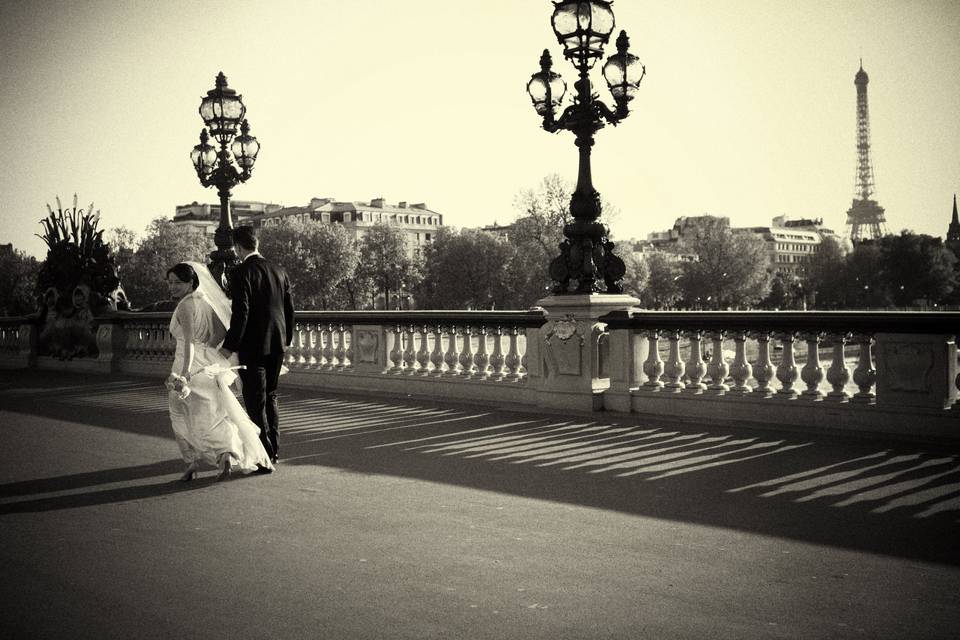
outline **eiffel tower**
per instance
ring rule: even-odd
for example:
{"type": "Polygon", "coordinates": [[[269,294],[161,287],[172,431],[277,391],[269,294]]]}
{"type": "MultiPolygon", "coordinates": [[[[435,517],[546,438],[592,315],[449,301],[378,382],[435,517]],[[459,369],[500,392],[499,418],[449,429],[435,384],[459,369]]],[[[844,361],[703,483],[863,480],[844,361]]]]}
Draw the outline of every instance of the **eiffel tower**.
{"type": "Polygon", "coordinates": [[[863,69],[861,59],[860,68],[855,77],[855,84],[857,91],[857,164],[855,194],[851,207],[847,212],[847,224],[850,228],[850,237],[853,242],[882,237],[885,233],[885,223],[884,210],[872,196],[874,192],[874,179],[873,168],[870,156],[870,139],[869,114],[867,93],[868,75],[863,69]]]}

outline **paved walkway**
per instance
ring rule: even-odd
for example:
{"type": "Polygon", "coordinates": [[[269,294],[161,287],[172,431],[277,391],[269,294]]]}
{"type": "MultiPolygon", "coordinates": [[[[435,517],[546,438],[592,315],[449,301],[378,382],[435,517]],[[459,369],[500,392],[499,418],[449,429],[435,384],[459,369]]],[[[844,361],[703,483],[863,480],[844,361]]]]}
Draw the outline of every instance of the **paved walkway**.
{"type": "Polygon", "coordinates": [[[511,413],[453,405],[288,391],[282,401],[282,460],[277,473],[216,483],[213,468],[192,484],[175,482],[181,470],[159,380],[0,371],[0,536],[0,627],[9,638],[498,638],[892,638],[960,638],[960,456],[957,451],[912,444],[653,422],[614,424],[603,420],[511,413]]]}

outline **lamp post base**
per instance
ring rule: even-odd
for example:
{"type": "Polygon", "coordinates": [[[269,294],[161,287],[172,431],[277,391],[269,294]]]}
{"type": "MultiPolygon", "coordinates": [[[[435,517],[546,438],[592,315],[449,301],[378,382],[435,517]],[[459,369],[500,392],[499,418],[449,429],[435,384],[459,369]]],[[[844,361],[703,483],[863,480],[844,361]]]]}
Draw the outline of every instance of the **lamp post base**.
{"type": "Polygon", "coordinates": [[[606,225],[595,221],[576,220],[564,227],[565,240],[560,244],[560,254],[551,263],[549,272],[554,284],[552,291],[555,295],[600,293],[619,294],[623,293],[622,280],[626,271],[625,262],[613,253],[614,243],[607,239],[608,231],[606,225]]]}

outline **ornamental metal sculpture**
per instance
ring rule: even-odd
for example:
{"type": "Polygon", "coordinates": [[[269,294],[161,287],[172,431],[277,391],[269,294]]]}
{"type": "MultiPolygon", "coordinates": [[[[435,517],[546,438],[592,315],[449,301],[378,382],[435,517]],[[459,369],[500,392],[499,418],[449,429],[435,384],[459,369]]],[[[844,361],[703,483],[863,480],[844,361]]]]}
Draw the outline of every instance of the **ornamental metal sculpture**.
{"type": "Polygon", "coordinates": [[[103,239],[103,230],[98,230],[100,211],[94,212],[92,202],[86,210],[78,207],[77,196],[74,195],[72,208],[64,208],[58,196],[56,211],[47,204],[48,216],[42,222],[44,233],[40,237],[48,247],[47,254],[39,273],[36,288],[39,327],[38,353],[65,360],[80,357],[93,357],[97,355],[95,317],[112,311],[129,310],[129,304],[120,283],[119,270],[110,247],[103,239]]]}
{"type": "Polygon", "coordinates": [[[231,188],[250,179],[260,146],[256,138],[248,134],[250,130],[248,121],[244,118],[246,110],[240,95],[228,87],[225,75],[221,72],[216,77],[215,86],[201,101],[199,112],[207,127],[200,132],[200,143],[193,148],[190,157],[201,184],[205,187],[216,186],[220,200],[220,222],[213,238],[217,249],[209,255],[211,259],[210,270],[226,289],[226,283],[230,270],[239,263],[233,247],[230,205],[231,188]],[[211,137],[219,143],[219,151],[209,143],[211,137]],[[239,127],[240,135],[236,135],[239,127]]]}
{"type": "Polygon", "coordinates": [[[622,293],[622,279],[625,273],[624,261],[613,253],[614,243],[608,240],[609,230],[599,219],[601,214],[600,196],[592,184],[590,157],[595,133],[607,123],[616,125],[629,115],[628,104],[633,98],[646,71],[637,57],[628,52],[629,40],[624,30],[616,40],[617,52],[604,63],[602,71],[617,107],[611,110],[594,91],[588,73],[600,56],[616,24],[609,0],[564,0],[554,2],[552,26],[558,40],[564,47],[564,55],[579,72],[572,103],[557,118],[556,111],[561,106],[567,86],[559,75],[551,70],[552,60],[549,51],[545,49],[540,60],[541,70],[531,76],[527,89],[535,109],[543,118],[542,127],[551,134],[564,129],[575,134],[575,143],[579,149],[579,169],[577,185],[571,199],[570,210],[573,220],[563,228],[565,239],[559,246],[561,254],[550,263],[550,275],[554,282],[553,293],[560,294],[622,293]]]}

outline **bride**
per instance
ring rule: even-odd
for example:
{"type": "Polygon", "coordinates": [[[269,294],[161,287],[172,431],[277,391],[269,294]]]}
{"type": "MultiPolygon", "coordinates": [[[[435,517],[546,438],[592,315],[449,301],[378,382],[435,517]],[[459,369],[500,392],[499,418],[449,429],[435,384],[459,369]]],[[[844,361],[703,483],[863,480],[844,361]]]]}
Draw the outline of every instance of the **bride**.
{"type": "Polygon", "coordinates": [[[250,419],[229,387],[237,379],[236,368],[217,352],[230,323],[230,303],[204,264],[184,261],[167,270],[166,279],[172,297],[179,300],[168,329],[176,339],[176,352],[171,373],[166,382],[172,427],[183,458],[188,465],[181,479],[186,482],[194,479],[203,461],[219,468],[218,480],[228,479],[234,467],[244,473],[272,471],[273,466],[259,438],[259,428],[250,419]]]}

